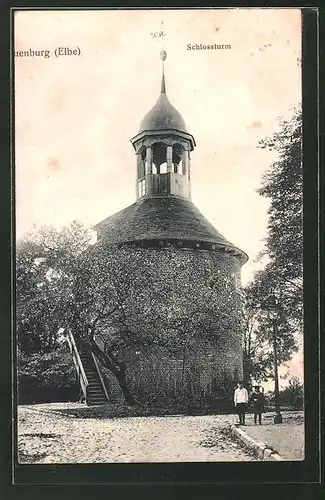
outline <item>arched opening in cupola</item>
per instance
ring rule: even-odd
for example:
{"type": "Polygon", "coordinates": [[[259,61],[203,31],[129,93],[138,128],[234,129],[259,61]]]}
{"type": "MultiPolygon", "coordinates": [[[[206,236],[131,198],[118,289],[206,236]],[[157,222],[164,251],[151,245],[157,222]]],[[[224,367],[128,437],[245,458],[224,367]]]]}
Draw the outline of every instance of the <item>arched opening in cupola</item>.
{"type": "Polygon", "coordinates": [[[175,173],[181,174],[185,174],[186,172],[185,168],[184,167],[183,154],[184,148],[181,144],[177,143],[173,145],[172,155],[172,159],[173,171],[175,173]]]}
{"type": "Polygon", "coordinates": [[[167,173],[167,163],[166,161],[164,162],[160,165],[160,173],[163,174],[167,173]]]}
{"type": "Polygon", "coordinates": [[[174,145],[168,145],[163,142],[157,142],[151,145],[152,157],[151,172],[154,174],[177,173],[183,175],[187,173],[186,163],[184,160],[184,155],[187,153],[183,145],[179,143],[175,143],[174,145]]]}
{"type": "Polygon", "coordinates": [[[152,145],[152,172],[153,174],[157,173],[158,174],[167,172],[167,146],[165,143],[161,142],[157,142],[152,145]]]}

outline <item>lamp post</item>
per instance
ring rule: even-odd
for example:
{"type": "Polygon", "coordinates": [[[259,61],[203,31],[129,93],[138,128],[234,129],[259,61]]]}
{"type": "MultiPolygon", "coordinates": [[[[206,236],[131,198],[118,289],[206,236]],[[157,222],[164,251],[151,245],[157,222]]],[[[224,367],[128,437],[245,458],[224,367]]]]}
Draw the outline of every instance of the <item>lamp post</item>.
{"type": "Polygon", "coordinates": [[[277,325],[276,321],[277,317],[277,305],[274,293],[272,293],[271,297],[273,302],[270,305],[270,309],[273,310],[274,314],[272,318],[272,343],[273,351],[274,373],[274,386],[275,406],[275,410],[276,414],[274,418],[274,424],[282,424],[282,416],[280,411],[279,388],[278,363],[277,340],[277,325]]]}

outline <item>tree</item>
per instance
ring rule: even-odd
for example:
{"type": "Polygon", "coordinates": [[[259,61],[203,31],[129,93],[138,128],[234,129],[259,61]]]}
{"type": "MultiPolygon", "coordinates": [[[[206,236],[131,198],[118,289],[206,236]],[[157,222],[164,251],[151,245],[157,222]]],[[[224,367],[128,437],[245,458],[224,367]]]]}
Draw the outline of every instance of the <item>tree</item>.
{"type": "Polygon", "coordinates": [[[270,375],[272,367],[272,360],[269,353],[270,350],[268,341],[261,336],[259,321],[259,310],[256,306],[249,288],[245,289],[245,299],[242,312],[243,316],[243,365],[244,383],[246,387],[251,387],[254,381],[266,381],[270,375]]]}
{"type": "Polygon", "coordinates": [[[302,116],[300,108],[295,108],[291,120],[280,120],[280,130],[271,137],[260,141],[260,147],[278,151],[278,159],[269,168],[262,179],[262,186],[258,191],[260,195],[269,199],[270,203],[268,211],[269,216],[265,246],[262,255],[267,256],[269,263],[267,270],[268,278],[272,280],[272,285],[281,288],[285,287],[287,297],[291,295],[291,305],[297,308],[296,313],[301,316],[302,306],[302,273],[303,253],[302,206],[303,198],[302,175],[302,116]]]}
{"type": "Polygon", "coordinates": [[[269,168],[262,179],[262,186],[258,191],[260,195],[270,199],[268,212],[269,216],[265,246],[259,257],[264,258],[267,262],[263,269],[255,274],[252,282],[246,288],[246,313],[248,319],[244,341],[246,357],[246,376],[265,377],[274,376],[274,354],[278,357],[277,364],[287,362],[297,350],[298,338],[302,331],[303,312],[302,279],[302,195],[302,123],[301,111],[299,107],[293,110],[292,120],[280,120],[279,129],[271,138],[260,140],[260,147],[278,152],[278,158],[269,168]],[[277,310],[270,306],[271,297],[277,297],[277,310]],[[256,339],[259,345],[250,348],[256,339]],[[273,338],[276,331],[276,339],[273,338]]]}
{"type": "Polygon", "coordinates": [[[17,242],[16,257],[16,324],[18,345],[24,354],[47,353],[57,346],[58,331],[61,325],[67,298],[66,293],[69,293],[69,279],[71,284],[71,277],[77,270],[77,258],[88,246],[92,235],[80,224],[75,222],[59,231],[52,227],[43,227],[33,231],[17,242]],[[69,268],[69,272],[58,273],[58,269],[62,270],[69,268]]]}
{"type": "Polygon", "coordinates": [[[78,397],[75,378],[69,354],[60,341],[60,329],[69,291],[67,284],[67,276],[60,275],[54,270],[62,267],[62,262],[70,261],[70,269],[72,270],[77,256],[87,247],[91,237],[90,233],[79,223],[75,222],[61,230],[57,230],[52,227],[43,227],[38,230],[35,229],[17,242],[16,253],[16,325],[19,398],[21,402],[45,401],[49,398],[59,398],[78,397]]]}
{"type": "Polygon", "coordinates": [[[114,376],[118,382],[128,404],[139,404],[127,381],[127,367],[132,357],[139,353],[148,360],[154,351],[156,355],[179,359],[181,353],[194,354],[199,348],[212,350],[222,345],[221,334],[238,334],[238,315],[240,296],[236,279],[227,269],[221,274],[213,259],[202,253],[202,265],[197,266],[197,253],[172,249],[146,249],[132,244],[118,248],[102,244],[90,245],[90,234],[81,226],[75,223],[61,231],[45,228],[25,241],[20,248],[20,262],[17,272],[17,287],[19,307],[18,316],[18,330],[27,345],[32,337],[37,340],[30,352],[38,352],[40,344],[44,352],[51,348],[46,342],[43,331],[47,331],[53,346],[57,345],[57,332],[61,329],[70,329],[76,337],[95,353],[98,359],[114,376]],[[34,282],[29,279],[35,274],[34,282]],[[33,317],[28,313],[34,310],[33,317]]]}
{"type": "Polygon", "coordinates": [[[274,377],[274,348],[276,348],[277,366],[285,363],[291,359],[293,354],[298,351],[298,344],[296,339],[295,330],[296,321],[287,316],[287,310],[285,306],[285,300],[280,293],[276,298],[276,304],[271,304],[276,290],[272,289],[269,282],[264,273],[261,271],[256,274],[253,282],[246,286],[246,295],[248,298],[246,304],[246,327],[244,331],[244,373],[245,383],[250,384],[252,380],[265,381],[274,377]],[[249,309],[247,305],[249,299],[249,309]],[[273,337],[276,333],[276,339],[273,337]]]}
{"type": "Polygon", "coordinates": [[[217,273],[212,260],[206,262],[205,273],[198,272],[195,264],[197,259],[194,252],[180,252],[172,248],[163,250],[145,249],[135,245],[129,245],[119,248],[98,244],[81,255],[80,271],[75,281],[70,307],[66,307],[66,327],[78,332],[79,340],[87,344],[106,368],[116,377],[126,400],[130,404],[138,404],[137,400],[131,392],[126,377],[127,364],[136,352],[148,359],[155,351],[158,356],[179,358],[181,353],[194,354],[198,348],[212,342],[217,343],[216,326],[224,332],[238,329],[236,313],[238,306],[239,295],[234,297],[229,283],[217,273]]]}

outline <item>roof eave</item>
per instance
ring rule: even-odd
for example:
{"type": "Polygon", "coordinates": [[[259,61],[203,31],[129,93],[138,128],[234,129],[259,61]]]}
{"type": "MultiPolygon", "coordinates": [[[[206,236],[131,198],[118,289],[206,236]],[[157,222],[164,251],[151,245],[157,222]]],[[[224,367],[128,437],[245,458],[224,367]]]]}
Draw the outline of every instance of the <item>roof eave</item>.
{"type": "Polygon", "coordinates": [[[135,136],[131,139],[130,140],[134,148],[135,149],[136,149],[135,144],[140,140],[147,136],[172,135],[171,134],[177,135],[181,137],[190,141],[191,146],[191,150],[192,150],[196,147],[196,143],[194,137],[190,134],[186,132],[175,129],[162,129],[160,130],[146,130],[142,131],[135,136]]]}

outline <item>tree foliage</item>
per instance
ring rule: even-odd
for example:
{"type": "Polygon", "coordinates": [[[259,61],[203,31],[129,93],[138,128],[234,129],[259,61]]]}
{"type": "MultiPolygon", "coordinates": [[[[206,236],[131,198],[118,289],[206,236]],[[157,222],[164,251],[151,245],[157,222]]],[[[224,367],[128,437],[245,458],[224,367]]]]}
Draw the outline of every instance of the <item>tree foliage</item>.
{"type": "Polygon", "coordinates": [[[287,387],[282,390],[280,394],[281,403],[285,406],[288,406],[296,410],[303,410],[304,392],[304,386],[297,377],[294,377],[289,380],[287,387]]]}
{"type": "Polygon", "coordinates": [[[71,357],[62,344],[62,319],[66,306],[72,282],[70,275],[61,271],[70,264],[72,270],[76,265],[76,258],[88,245],[91,235],[81,224],[75,222],[59,231],[52,227],[43,227],[33,231],[17,242],[16,251],[16,320],[19,402],[49,401],[50,400],[78,398],[79,390],[76,383],[71,357]]]}
{"type": "Polygon", "coordinates": [[[18,352],[18,365],[19,369],[18,388],[18,400],[20,404],[26,404],[57,401],[72,401],[80,399],[80,392],[79,383],[76,379],[76,375],[68,347],[65,343],[61,343],[58,347],[47,353],[37,352],[28,355],[19,349],[18,352]]]}
{"type": "Polygon", "coordinates": [[[272,372],[272,358],[270,355],[270,344],[267,338],[262,338],[259,320],[259,309],[255,307],[249,300],[250,296],[250,291],[246,289],[244,306],[243,309],[243,363],[244,383],[247,388],[252,385],[253,381],[259,382],[267,380],[272,372]]]}
{"type": "Polygon", "coordinates": [[[297,341],[302,331],[303,314],[302,273],[303,256],[302,249],[303,240],[302,219],[303,196],[302,183],[302,117],[300,108],[296,108],[290,121],[280,120],[279,129],[272,137],[260,141],[260,147],[278,152],[277,159],[268,169],[262,179],[262,185],[258,191],[260,195],[269,199],[267,235],[265,241],[265,247],[259,258],[266,258],[266,264],[263,269],[255,273],[253,280],[246,288],[246,323],[244,345],[246,364],[245,371],[247,377],[265,378],[272,376],[274,329],[276,327],[276,344],[279,364],[289,361],[298,348],[297,341]]]}
{"type": "Polygon", "coordinates": [[[198,348],[206,351],[222,348],[224,336],[239,335],[240,285],[237,273],[233,272],[231,263],[221,271],[214,258],[203,252],[198,266],[198,252],[190,250],[168,249],[147,249],[132,244],[119,248],[106,246],[100,242],[90,245],[91,234],[79,224],[75,223],[59,231],[47,227],[31,235],[18,245],[17,258],[17,328],[20,349],[27,355],[46,354],[59,346],[60,332],[68,329],[95,353],[99,360],[116,378],[127,402],[131,404],[138,403],[128,385],[127,368],[135,357],[154,361],[154,356],[179,359],[184,350],[190,355],[196,356],[198,348]]]}
{"type": "Polygon", "coordinates": [[[280,130],[271,137],[260,141],[260,147],[277,151],[279,157],[268,169],[262,179],[262,186],[258,191],[260,195],[269,199],[270,203],[268,211],[269,215],[264,254],[268,257],[270,265],[267,271],[269,279],[272,271],[273,284],[279,287],[285,286],[288,292],[301,298],[302,287],[303,241],[303,222],[302,218],[303,200],[302,169],[302,116],[300,108],[294,110],[291,120],[280,120],[280,130]]]}
{"type": "Polygon", "coordinates": [[[18,345],[24,354],[47,353],[58,347],[58,332],[62,324],[62,317],[65,311],[69,293],[71,294],[72,274],[77,271],[78,257],[88,246],[91,236],[81,224],[75,222],[59,231],[52,227],[44,227],[33,231],[17,242],[16,257],[16,324],[18,345]]]}
{"type": "Polygon", "coordinates": [[[246,287],[247,301],[250,305],[247,307],[250,320],[253,324],[251,331],[251,342],[255,349],[246,353],[250,363],[250,376],[259,380],[265,380],[274,376],[274,343],[276,343],[277,358],[278,366],[290,360],[292,356],[298,349],[298,345],[296,337],[296,329],[302,320],[288,314],[291,304],[291,297],[287,298],[285,293],[279,292],[271,287],[266,268],[262,271],[256,273],[254,281],[246,287]]]}

